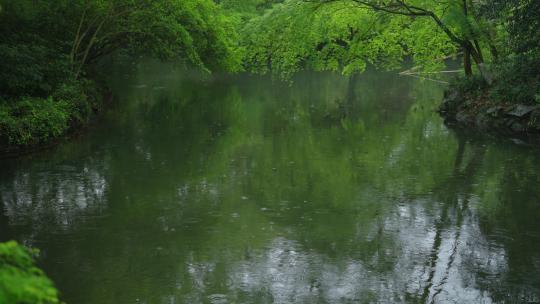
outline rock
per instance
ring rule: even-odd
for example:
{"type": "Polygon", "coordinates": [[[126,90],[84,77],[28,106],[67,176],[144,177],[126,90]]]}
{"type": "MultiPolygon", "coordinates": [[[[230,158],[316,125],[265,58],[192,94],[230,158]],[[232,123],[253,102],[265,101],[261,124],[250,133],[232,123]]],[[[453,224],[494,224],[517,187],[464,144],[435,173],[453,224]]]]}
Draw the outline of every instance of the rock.
{"type": "Polygon", "coordinates": [[[486,113],[492,116],[497,116],[498,114],[502,109],[502,107],[500,106],[495,106],[488,108],[486,111],[486,113]]]}
{"type": "Polygon", "coordinates": [[[455,90],[446,90],[443,102],[438,110],[447,125],[452,125],[464,127],[474,127],[489,131],[493,130],[502,131],[509,134],[514,133],[540,134],[540,105],[532,105],[504,103],[500,103],[488,100],[486,96],[473,98],[465,95],[455,90]]]}
{"type": "Polygon", "coordinates": [[[517,138],[511,138],[510,140],[515,144],[517,145],[528,146],[529,144],[521,139],[517,138]]]}
{"type": "Polygon", "coordinates": [[[509,112],[507,114],[512,116],[519,117],[523,117],[529,114],[538,108],[536,106],[518,105],[517,105],[509,112]]]}
{"type": "Polygon", "coordinates": [[[455,90],[448,90],[444,92],[444,98],[442,103],[440,107],[439,108],[439,112],[447,114],[448,113],[454,113],[456,112],[459,105],[463,103],[465,99],[461,93],[459,91],[455,90]]]}

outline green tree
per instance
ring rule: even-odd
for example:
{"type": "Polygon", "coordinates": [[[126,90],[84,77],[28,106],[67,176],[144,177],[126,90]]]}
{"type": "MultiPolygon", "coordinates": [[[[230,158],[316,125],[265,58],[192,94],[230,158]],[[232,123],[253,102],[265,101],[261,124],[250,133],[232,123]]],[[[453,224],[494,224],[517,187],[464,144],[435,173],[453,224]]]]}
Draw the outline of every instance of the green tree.
{"type": "Polygon", "coordinates": [[[407,57],[411,56],[417,64],[428,70],[439,68],[443,65],[443,58],[456,53],[456,47],[435,24],[424,19],[414,19],[407,16],[393,16],[380,12],[367,10],[353,1],[310,2],[299,0],[290,0],[274,6],[264,14],[251,20],[242,31],[242,44],[246,50],[245,64],[249,70],[261,73],[271,72],[283,78],[289,78],[294,73],[302,69],[325,70],[339,70],[346,74],[354,74],[363,71],[369,64],[384,69],[398,69],[407,57]]]}
{"type": "Polygon", "coordinates": [[[93,109],[99,108],[98,104],[103,94],[98,92],[99,86],[92,83],[101,78],[98,63],[111,54],[123,54],[135,58],[149,56],[185,65],[209,72],[219,70],[234,72],[241,68],[241,52],[237,42],[236,23],[219,5],[210,0],[169,0],[165,1],[147,0],[51,0],[0,0],[0,124],[0,147],[4,150],[14,146],[26,146],[49,141],[65,133],[71,127],[87,120],[93,109]]]}
{"type": "MultiPolygon", "coordinates": [[[[75,78],[79,76],[86,66],[118,50],[126,50],[132,54],[147,55],[169,60],[176,59],[207,70],[222,69],[235,71],[239,65],[240,59],[236,49],[236,38],[232,25],[219,7],[210,0],[167,1],[137,0],[92,1],[84,0],[71,1],[59,0],[51,1],[3,0],[4,12],[0,21],[3,30],[0,34],[5,48],[21,45],[31,48],[47,47],[46,54],[56,53],[59,58],[66,59],[75,78]]],[[[23,70],[27,64],[26,57],[19,60],[8,60],[6,64],[19,64],[23,70]]],[[[27,56],[33,59],[38,56],[27,56]]]]}
{"type": "Polygon", "coordinates": [[[485,58],[482,44],[489,46],[493,57],[497,58],[497,51],[493,41],[494,38],[488,22],[486,22],[478,12],[477,2],[466,0],[439,1],[413,0],[406,1],[400,0],[383,1],[377,0],[323,0],[322,3],[335,2],[340,2],[344,1],[379,12],[394,15],[406,16],[415,19],[421,17],[427,18],[434,22],[453,44],[462,49],[464,56],[464,71],[467,76],[472,76],[472,59],[482,74],[489,80],[490,76],[485,69],[485,58]]]}

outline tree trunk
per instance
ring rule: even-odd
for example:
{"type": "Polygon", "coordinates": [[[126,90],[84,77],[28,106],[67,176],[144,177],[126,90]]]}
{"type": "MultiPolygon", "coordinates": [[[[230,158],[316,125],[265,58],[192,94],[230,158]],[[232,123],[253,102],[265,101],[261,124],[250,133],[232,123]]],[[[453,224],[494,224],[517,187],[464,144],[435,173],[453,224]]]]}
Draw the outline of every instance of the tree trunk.
{"type": "Polygon", "coordinates": [[[483,62],[484,62],[484,58],[481,47],[477,39],[474,39],[474,45],[478,53],[479,59],[483,62]]]}
{"type": "Polygon", "coordinates": [[[487,66],[485,64],[480,52],[475,48],[471,44],[471,48],[469,48],[470,53],[469,53],[472,58],[474,61],[483,79],[487,84],[491,85],[493,82],[493,76],[491,72],[487,66]]]}
{"type": "Polygon", "coordinates": [[[464,69],[466,77],[468,78],[472,77],[473,73],[472,72],[471,53],[470,49],[468,47],[464,47],[463,49],[464,55],[464,69]]]}

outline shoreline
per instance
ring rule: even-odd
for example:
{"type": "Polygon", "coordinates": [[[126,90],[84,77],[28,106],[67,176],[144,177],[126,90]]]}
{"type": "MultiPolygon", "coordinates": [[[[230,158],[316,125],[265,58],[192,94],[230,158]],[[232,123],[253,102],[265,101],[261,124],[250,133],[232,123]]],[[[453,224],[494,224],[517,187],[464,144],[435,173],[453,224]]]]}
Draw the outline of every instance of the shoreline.
{"type": "Polygon", "coordinates": [[[40,152],[54,148],[61,143],[81,135],[87,129],[100,120],[101,114],[105,110],[105,106],[113,103],[115,99],[109,88],[107,86],[100,88],[99,101],[95,107],[92,107],[92,113],[85,122],[72,123],[65,132],[45,142],[26,145],[22,145],[0,146],[0,159],[11,159],[21,157],[40,152]]]}
{"type": "Polygon", "coordinates": [[[459,127],[475,128],[479,131],[488,132],[495,132],[502,135],[509,136],[522,135],[520,136],[535,135],[540,135],[540,105],[534,105],[494,102],[485,96],[470,97],[454,89],[446,89],[443,100],[437,111],[444,119],[447,124],[459,127]]]}

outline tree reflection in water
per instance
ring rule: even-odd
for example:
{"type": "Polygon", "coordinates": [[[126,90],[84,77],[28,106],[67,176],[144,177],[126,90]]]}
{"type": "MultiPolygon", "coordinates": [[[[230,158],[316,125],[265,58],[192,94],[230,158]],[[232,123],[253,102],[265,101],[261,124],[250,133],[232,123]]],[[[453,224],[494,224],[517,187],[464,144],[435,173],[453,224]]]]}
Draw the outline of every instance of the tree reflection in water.
{"type": "Polygon", "coordinates": [[[361,302],[464,303],[516,302],[538,298],[540,282],[540,230],[537,148],[527,148],[447,130],[433,110],[441,96],[441,87],[382,73],[368,73],[353,81],[334,75],[303,75],[292,86],[269,83],[267,79],[239,77],[235,80],[191,81],[182,75],[161,73],[160,67],[144,71],[135,79],[120,81],[116,90],[123,104],[87,135],[38,156],[1,162],[0,187],[2,239],[14,238],[42,249],[44,266],[70,303],[335,303],[361,302]],[[144,88],[130,84],[146,83],[144,88]]]}

